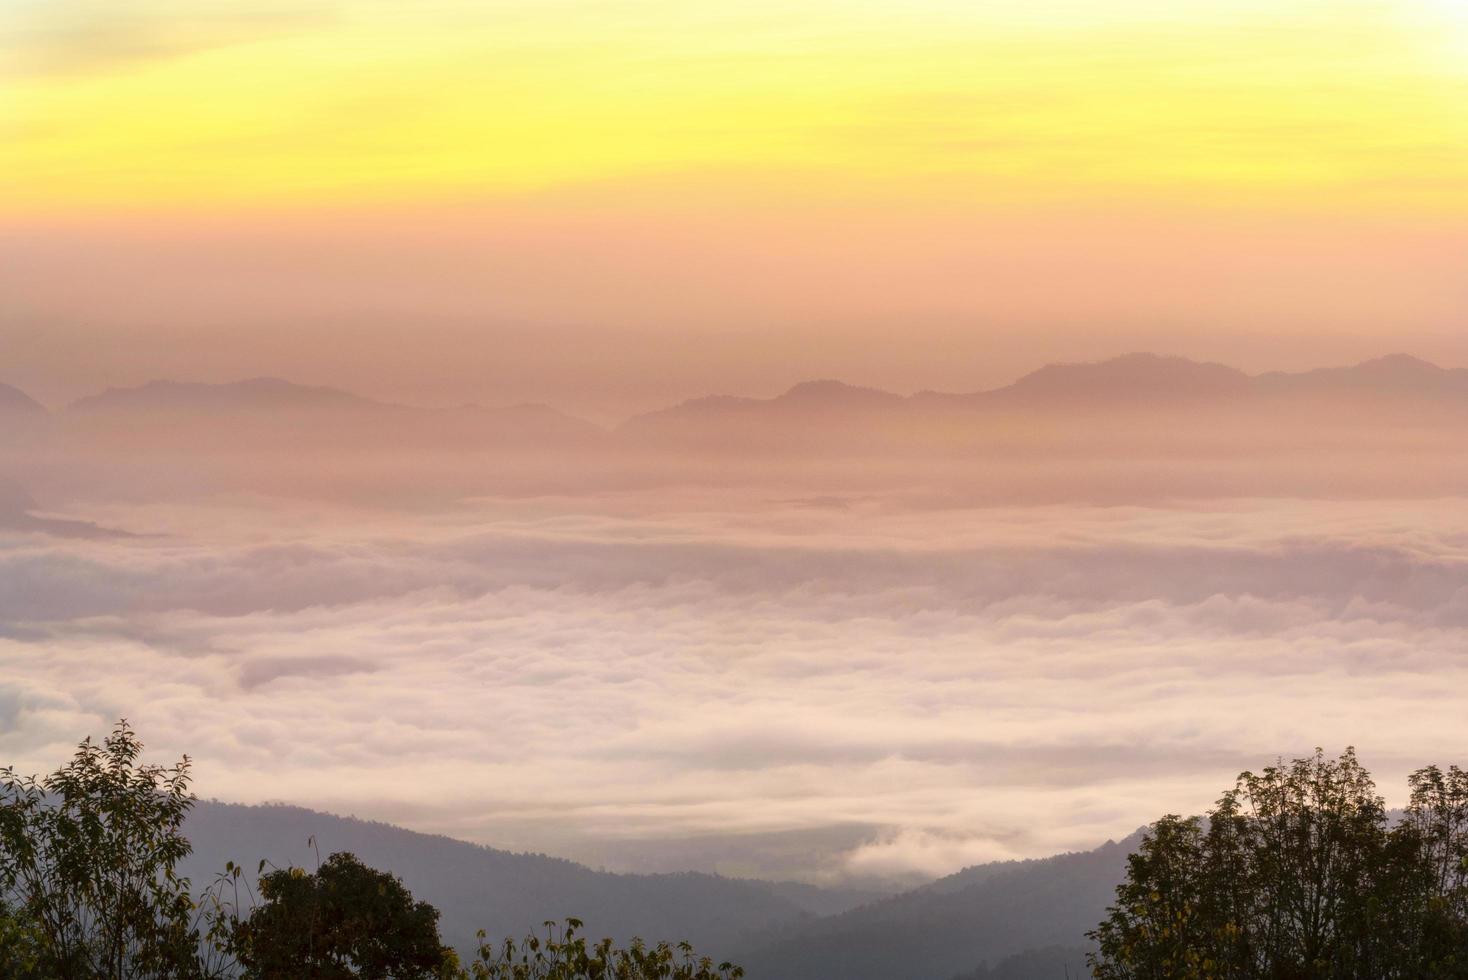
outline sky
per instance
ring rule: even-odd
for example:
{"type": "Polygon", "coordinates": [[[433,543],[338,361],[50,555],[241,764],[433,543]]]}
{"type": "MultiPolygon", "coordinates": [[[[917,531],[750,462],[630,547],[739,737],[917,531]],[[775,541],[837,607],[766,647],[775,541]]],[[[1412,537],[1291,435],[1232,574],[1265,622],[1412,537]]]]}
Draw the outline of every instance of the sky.
{"type": "Polygon", "coordinates": [[[6,378],[50,403],[161,375],[219,381],[265,373],[418,403],[549,401],[605,422],[709,390],[768,395],[804,378],[832,376],[904,390],[995,385],[1045,362],[1151,349],[1267,369],[1347,361],[1402,348],[1445,363],[1468,363],[1461,257],[1468,242],[1468,9],[1453,0],[1379,2],[1086,0],[1035,3],[881,2],[376,2],[12,0],[0,10],[0,359],[6,378]]]}

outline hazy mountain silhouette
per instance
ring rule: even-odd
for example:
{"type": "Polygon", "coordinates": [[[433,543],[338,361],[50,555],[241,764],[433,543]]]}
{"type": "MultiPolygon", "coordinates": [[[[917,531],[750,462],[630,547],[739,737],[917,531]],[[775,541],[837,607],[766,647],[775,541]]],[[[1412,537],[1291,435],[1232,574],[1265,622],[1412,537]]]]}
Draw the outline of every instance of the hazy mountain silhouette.
{"type": "MultiPolygon", "coordinates": [[[[65,432],[87,444],[111,446],[204,446],[215,452],[232,448],[509,448],[553,451],[570,447],[665,449],[709,451],[922,452],[958,447],[979,449],[1156,448],[1171,451],[1264,444],[1295,445],[1316,441],[1336,445],[1384,427],[1415,427],[1456,438],[1468,416],[1468,369],[1445,369],[1401,353],[1346,367],[1252,375],[1228,366],[1137,352],[1104,361],[1049,364],[1003,387],[963,393],[926,391],[907,396],[832,380],[805,381],[770,399],[712,395],[633,417],[617,428],[615,443],[606,430],[543,405],[427,409],[377,401],[345,391],[266,378],[219,384],[155,381],[79,399],[62,413],[65,432]]],[[[16,389],[0,387],[0,411],[44,416],[44,409],[16,389]]]]}
{"type": "Polygon", "coordinates": [[[15,416],[40,416],[46,414],[46,409],[24,392],[17,388],[0,382],[0,417],[15,416]]]}
{"type": "Polygon", "coordinates": [[[1295,374],[1272,372],[1258,376],[1254,381],[1260,390],[1295,394],[1319,392],[1426,397],[1468,398],[1468,369],[1446,369],[1410,355],[1400,353],[1369,360],[1349,367],[1325,368],[1295,374]]]}
{"type": "Polygon", "coordinates": [[[475,930],[484,929],[492,936],[519,935],[547,921],[573,916],[583,919],[592,933],[601,936],[687,939],[714,956],[730,956],[752,936],[782,925],[814,918],[813,911],[839,900],[839,893],[803,885],[734,879],[699,873],[639,875],[607,873],[546,855],[513,853],[373,822],[340,817],[289,806],[249,806],[201,801],[187,820],[186,832],[195,848],[184,869],[200,886],[233,859],[252,873],[262,857],[279,866],[315,867],[316,856],[307,840],[313,836],[323,860],[332,851],[349,850],[372,866],[388,869],[401,877],[414,894],[441,909],[444,938],[464,948],[472,948],[475,930]]]}
{"type": "Polygon", "coordinates": [[[52,417],[46,408],[18,388],[0,383],[0,449],[26,450],[42,445],[49,432],[52,417]]]}
{"type": "Polygon", "coordinates": [[[84,398],[60,413],[25,412],[42,423],[0,426],[0,446],[28,451],[13,457],[24,482],[41,485],[27,467],[44,464],[77,487],[125,485],[144,495],[156,486],[229,488],[318,495],[357,493],[386,501],[573,492],[683,483],[718,484],[761,478],[771,472],[748,465],[760,456],[799,466],[780,470],[781,479],[846,486],[852,474],[875,483],[896,478],[953,487],[984,500],[1120,499],[1205,494],[1285,495],[1362,492],[1406,494],[1456,492],[1468,478],[1468,370],[1448,370],[1400,353],[1343,368],[1252,375],[1224,365],[1136,352],[1102,362],[1050,364],[1003,387],[970,392],[898,394],[829,380],[803,382],[770,399],[711,395],[631,418],[611,432],[546,406],[423,408],[377,401],[344,391],[265,378],[222,384],[158,381],[84,398]],[[1360,453],[1413,459],[1413,466],[1362,466],[1360,453]],[[44,445],[61,451],[47,456],[27,452],[44,445]]]}
{"type": "Polygon", "coordinates": [[[719,450],[765,448],[887,449],[1006,444],[1059,447],[1069,442],[1092,446],[1122,443],[1188,449],[1212,444],[1246,445],[1252,432],[1262,441],[1309,441],[1328,429],[1349,426],[1456,426],[1468,416],[1468,370],[1448,370],[1406,355],[1394,355],[1343,368],[1252,376],[1231,366],[1135,352],[1100,362],[1050,364],[1000,388],[961,393],[926,391],[906,396],[829,381],[801,383],[778,397],[763,399],[717,396],[697,399],[630,419],[617,431],[636,443],[719,450]]]}
{"type": "Polygon", "coordinates": [[[625,443],[706,449],[711,448],[756,451],[778,444],[825,441],[833,430],[869,430],[906,413],[908,399],[892,393],[831,380],[801,382],[773,399],[720,396],[704,397],[630,419],[616,430],[625,443]]]}
{"type": "Polygon", "coordinates": [[[421,408],[377,401],[334,388],[301,385],[274,378],[259,378],[218,384],[156,380],[137,387],[115,388],[74,402],[64,413],[67,430],[73,436],[120,441],[125,445],[166,446],[206,445],[218,449],[222,435],[230,446],[276,450],[302,446],[355,449],[385,447],[409,449],[510,447],[538,449],[595,443],[606,436],[602,429],[542,405],[519,405],[496,409],[472,405],[440,409],[421,408]]]}
{"type": "Polygon", "coordinates": [[[6,480],[0,480],[0,530],[5,530],[47,534],[57,537],[88,538],[112,538],[133,536],[126,532],[105,528],[89,521],[55,517],[40,516],[34,513],[42,508],[23,487],[6,480]]]}
{"type": "Polygon", "coordinates": [[[890,410],[931,407],[985,409],[1021,407],[1046,409],[1137,404],[1162,411],[1172,404],[1212,400],[1248,401],[1276,393],[1349,392],[1372,395],[1443,394],[1468,399],[1468,369],[1444,369],[1405,354],[1392,355],[1341,368],[1328,368],[1296,373],[1273,372],[1255,376],[1222,364],[1147,353],[1133,353],[1097,362],[1051,363],[1006,386],[964,393],[924,391],[908,396],[831,381],[803,382],[774,398],[764,399],[723,396],[702,397],[628,420],[624,428],[688,417],[762,413],[770,415],[795,411],[890,410]]]}
{"type": "Polygon", "coordinates": [[[279,866],[315,867],[316,856],[307,839],[314,837],[321,857],[342,849],[400,876],[415,894],[441,909],[444,938],[467,949],[481,927],[491,936],[522,933],[548,920],[572,915],[584,919],[592,936],[686,938],[715,958],[732,958],[761,980],[945,980],[958,976],[1018,980],[1059,976],[1083,954],[1084,932],[1098,923],[1138,836],[1089,851],[1044,859],[975,866],[906,893],[862,905],[842,901],[842,892],[809,885],[726,878],[707,874],[613,874],[545,855],[512,853],[377,823],[285,806],[253,806],[200,802],[185,827],[195,849],[183,868],[200,886],[233,859],[251,872],[262,857],[279,866]]]}
{"type": "Polygon", "coordinates": [[[1023,377],[1007,387],[966,396],[980,405],[987,403],[1041,407],[1066,407],[1079,404],[1098,405],[1129,405],[1140,402],[1159,406],[1203,400],[1247,396],[1253,380],[1241,370],[1214,363],[1201,363],[1178,357],[1166,357],[1148,353],[1133,353],[1096,363],[1060,363],[1048,365],[1023,377]]]}
{"type": "Polygon", "coordinates": [[[902,397],[891,393],[868,387],[853,386],[837,380],[825,379],[798,383],[776,400],[791,407],[817,411],[844,410],[865,410],[886,409],[901,403],[902,397]]]}
{"type": "Polygon", "coordinates": [[[799,383],[780,395],[769,399],[721,395],[707,396],[691,400],[663,409],[633,417],[622,425],[624,430],[647,424],[676,421],[685,418],[712,418],[722,416],[747,414],[752,416],[779,412],[787,414],[885,410],[900,408],[907,400],[903,396],[875,389],[850,385],[837,380],[819,380],[799,383]]]}
{"type": "Polygon", "coordinates": [[[982,865],[969,868],[918,889],[839,914],[791,926],[738,956],[751,977],[773,980],[885,980],[898,976],[915,980],[944,980],[1013,958],[1000,973],[978,972],[977,976],[1021,977],[1064,976],[1062,965],[1073,963],[1086,943],[1083,934],[1100,920],[1124,874],[1126,856],[1140,843],[1140,832],[1121,842],[1109,842],[1094,850],[1035,860],[982,865]]]}
{"type": "Polygon", "coordinates": [[[82,398],[72,403],[67,410],[74,413],[119,412],[186,412],[190,413],[284,411],[308,409],[365,409],[384,410],[393,407],[333,388],[300,385],[274,378],[262,377],[237,382],[216,384],[155,380],[140,386],[124,388],[109,388],[100,394],[82,398]]]}

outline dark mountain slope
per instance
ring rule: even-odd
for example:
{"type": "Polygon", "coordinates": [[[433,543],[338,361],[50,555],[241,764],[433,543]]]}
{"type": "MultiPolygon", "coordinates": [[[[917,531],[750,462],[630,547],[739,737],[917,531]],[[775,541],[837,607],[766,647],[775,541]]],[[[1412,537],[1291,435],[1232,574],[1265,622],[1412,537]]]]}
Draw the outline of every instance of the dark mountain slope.
{"type": "Polygon", "coordinates": [[[599,872],[571,862],[542,855],[512,853],[376,823],[284,806],[246,806],[202,801],[188,819],[185,831],[195,845],[185,869],[197,886],[210,880],[231,859],[253,872],[262,857],[279,866],[315,867],[316,855],[306,841],[313,836],[322,858],[335,851],[351,851],[367,863],[399,875],[416,896],[439,907],[444,938],[463,948],[472,948],[475,930],[485,929],[490,936],[519,935],[549,920],[580,917],[594,936],[688,939],[699,949],[717,957],[731,956],[749,935],[814,918],[794,897],[806,890],[703,874],[628,875],[599,872]]]}
{"type": "Polygon", "coordinates": [[[1125,859],[1141,839],[1136,835],[1118,843],[1110,842],[1094,850],[1038,860],[975,867],[908,893],[834,916],[784,929],[780,935],[741,954],[738,960],[759,980],[944,980],[1043,947],[1084,947],[1084,933],[1099,922],[1124,873],[1125,859]]]}
{"type": "Polygon", "coordinates": [[[415,895],[439,907],[444,938],[462,948],[472,949],[476,929],[494,936],[515,935],[569,915],[584,919],[592,936],[688,939],[707,954],[740,962],[753,980],[942,980],[961,977],[1027,980],[1063,975],[1083,957],[1084,933],[1099,921],[1138,836],[1089,851],[1036,860],[975,866],[907,893],[821,918],[810,909],[836,900],[820,889],[694,873],[645,875],[605,873],[545,855],[511,853],[377,823],[285,806],[252,806],[201,801],[184,828],[196,848],[183,870],[202,886],[232,859],[252,872],[262,857],[277,866],[315,867],[312,837],[321,857],[342,849],[400,876],[415,895]]]}
{"type": "Polygon", "coordinates": [[[1086,949],[1082,947],[1047,946],[1042,948],[1030,950],[1005,958],[992,966],[983,966],[956,977],[952,980],[1081,980],[1090,976],[1086,963],[1086,949]]]}

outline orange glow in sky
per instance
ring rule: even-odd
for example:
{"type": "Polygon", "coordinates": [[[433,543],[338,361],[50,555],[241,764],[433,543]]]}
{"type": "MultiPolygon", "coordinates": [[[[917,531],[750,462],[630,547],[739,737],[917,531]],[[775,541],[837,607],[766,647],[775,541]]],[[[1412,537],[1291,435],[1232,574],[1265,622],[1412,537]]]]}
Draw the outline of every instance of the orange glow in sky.
{"type": "Polygon", "coordinates": [[[607,419],[711,388],[770,393],[804,377],[834,374],[897,388],[998,383],[1048,360],[1150,348],[1265,368],[1365,357],[1403,347],[1448,363],[1468,362],[1458,262],[1468,231],[1468,15],[1452,0],[1198,0],[1051,0],[1039,3],[661,0],[389,3],[376,0],[134,0],[19,0],[0,6],[0,197],[0,350],[14,379],[56,399],[165,372],[216,379],[268,372],[420,401],[544,397],[607,419]],[[86,355],[124,334],[129,341],[102,365],[86,355]]]}

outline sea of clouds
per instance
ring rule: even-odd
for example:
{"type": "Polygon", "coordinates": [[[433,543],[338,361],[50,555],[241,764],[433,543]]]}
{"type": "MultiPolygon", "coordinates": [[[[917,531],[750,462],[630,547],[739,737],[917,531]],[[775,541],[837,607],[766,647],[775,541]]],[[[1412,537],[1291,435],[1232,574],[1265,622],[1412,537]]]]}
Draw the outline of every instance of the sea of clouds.
{"type": "Polygon", "coordinates": [[[620,869],[689,867],[816,880],[941,874],[978,861],[1042,855],[1121,837],[1164,811],[1199,811],[1245,769],[1297,753],[1356,745],[1392,802],[1400,800],[1403,774],[1426,762],[1468,762],[1468,508],[1463,501],[1197,500],[1181,506],[924,508],[876,497],[804,497],[740,490],[475,500],[415,513],[247,497],[193,503],[100,505],[86,517],[134,537],[0,532],[0,752],[24,771],[54,768],[78,739],[125,715],[159,760],[190,753],[201,795],[244,801],[282,800],[508,847],[549,851],[620,869]]]}

